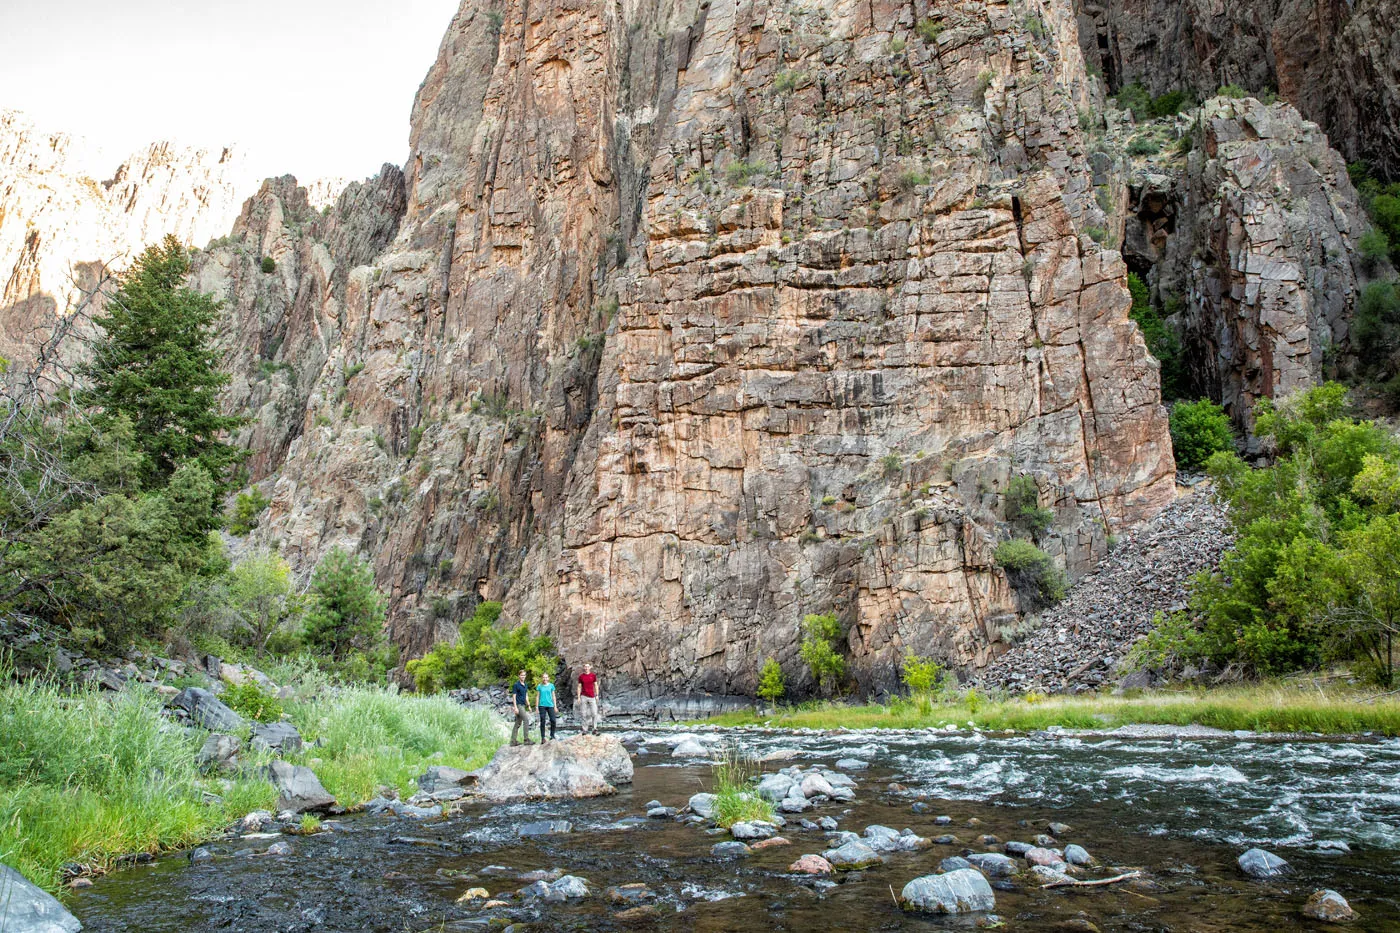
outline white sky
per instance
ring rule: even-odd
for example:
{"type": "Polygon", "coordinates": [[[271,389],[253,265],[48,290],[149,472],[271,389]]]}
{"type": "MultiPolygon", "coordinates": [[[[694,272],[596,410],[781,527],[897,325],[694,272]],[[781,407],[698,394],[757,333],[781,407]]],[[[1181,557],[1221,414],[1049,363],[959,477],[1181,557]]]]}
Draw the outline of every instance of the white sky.
{"type": "Polygon", "coordinates": [[[84,137],[116,162],[152,141],[169,139],[202,147],[237,145],[258,177],[291,173],[304,181],[329,175],[358,179],[375,173],[383,162],[401,163],[406,156],[412,98],[433,60],[459,0],[0,0],[0,107],[21,110],[41,128],[84,137]]]}

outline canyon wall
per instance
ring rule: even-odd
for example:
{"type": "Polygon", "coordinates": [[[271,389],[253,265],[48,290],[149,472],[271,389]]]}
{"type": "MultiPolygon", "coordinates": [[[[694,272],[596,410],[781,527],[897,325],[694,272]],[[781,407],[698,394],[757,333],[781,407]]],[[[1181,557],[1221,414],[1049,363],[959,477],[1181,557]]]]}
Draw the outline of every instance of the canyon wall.
{"type": "Polygon", "coordinates": [[[270,183],[247,207],[230,241],[204,255],[197,281],[238,306],[226,338],[243,371],[233,396],[259,413],[248,434],[273,505],[259,532],[304,570],[338,543],[370,553],[393,600],[392,635],[413,654],[427,649],[481,598],[503,598],[507,614],[552,635],[570,664],[590,659],[612,672],[616,687],[646,694],[751,691],[764,656],[775,656],[804,685],[797,649],[804,613],[837,612],[857,687],[889,683],[906,649],[974,666],[1003,648],[1021,604],[991,553],[1004,534],[1002,492],[1013,475],[1033,476],[1056,522],[1041,544],[1074,575],[1093,567],[1113,534],[1150,516],[1173,496],[1173,467],[1154,363],[1129,320],[1122,259],[1083,232],[1106,219],[1095,198],[1080,110],[1094,106],[1069,6],[972,2],[929,10],[901,4],[667,2],[490,8],[469,0],[457,14],[416,101],[407,166],[347,192],[329,217],[308,216],[295,189],[270,183]]]}

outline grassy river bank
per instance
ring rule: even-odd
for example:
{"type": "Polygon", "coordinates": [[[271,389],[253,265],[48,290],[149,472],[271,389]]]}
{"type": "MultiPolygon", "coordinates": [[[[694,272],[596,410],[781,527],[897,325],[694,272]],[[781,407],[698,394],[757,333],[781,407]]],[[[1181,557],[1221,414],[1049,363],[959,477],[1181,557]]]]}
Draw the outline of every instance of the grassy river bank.
{"type": "Polygon", "coordinates": [[[1380,694],[1376,691],[1297,680],[1205,689],[1165,690],[1126,696],[1059,696],[991,700],[972,692],[942,701],[903,700],[888,704],[851,705],[831,702],[723,714],[703,721],[708,725],[830,730],[877,728],[913,729],[976,725],[979,729],[1028,731],[1058,726],[1077,729],[1108,729],[1129,724],[1190,725],[1264,733],[1376,734],[1400,737],[1400,694],[1380,694]]]}
{"type": "MultiPolygon", "coordinates": [[[[271,755],[245,749],[234,772],[203,773],[196,760],[207,732],[183,728],[162,715],[163,699],[149,687],[132,687],[115,694],[84,687],[68,691],[42,680],[8,681],[0,677],[0,859],[49,892],[59,892],[69,864],[99,874],[127,857],[199,844],[253,810],[274,808],[277,794],[262,772],[271,755]]],[[[292,763],[309,765],[342,806],[353,806],[373,796],[380,786],[394,786],[406,797],[414,791],[413,782],[431,764],[473,769],[484,763],[502,742],[502,732],[490,713],[461,706],[446,697],[418,697],[379,687],[323,685],[298,687],[299,699],[285,701],[284,712],[306,741],[303,752],[285,756],[292,763]]]]}

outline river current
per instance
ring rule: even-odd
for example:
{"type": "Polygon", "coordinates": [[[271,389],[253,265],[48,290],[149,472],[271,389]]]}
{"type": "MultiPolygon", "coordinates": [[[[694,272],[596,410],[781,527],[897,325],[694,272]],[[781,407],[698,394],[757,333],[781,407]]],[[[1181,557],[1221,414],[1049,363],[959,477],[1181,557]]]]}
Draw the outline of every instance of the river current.
{"type": "Polygon", "coordinates": [[[799,829],[796,815],[782,833],[793,845],[765,849],[734,863],[710,858],[710,846],[729,837],[669,820],[638,820],[650,800],[681,808],[692,793],[708,789],[711,771],[705,760],[672,758],[669,732],[642,733],[634,783],[613,797],[579,801],[504,805],[468,804],[461,815],[427,822],[363,814],[328,821],[331,832],[289,839],[294,851],[288,856],[260,855],[274,839],[234,838],[210,844],[216,858],[198,863],[179,853],[99,879],[69,904],[90,931],[465,931],[519,924],[518,929],[653,929],[706,931],[974,929],[985,917],[927,917],[902,912],[892,898],[910,879],[935,871],[942,858],[964,851],[1001,851],[982,835],[1029,842],[1053,820],[1071,825],[1058,842],[1080,844],[1107,866],[1143,869],[1141,879],[1099,888],[1043,890],[1022,881],[997,892],[997,915],[1009,931],[1267,931],[1319,929],[1299,911],[1313,889],[1341,891],[1361,916],[1351,930],[1400,931],[1400,740],[1263,739],[1243,736],[1157,737],[1147,729],[1110,735],[857,732],[817,734],[695,730],[713,746],[732,744],[758,756],[794,749],[797,755],[765,766],[832,765],[857,747],[876,746],[870,769],[849,772],[859,782],[853,803],[827,802],[805,816],[831,816],[851,832],[876,823],[934,838],[952,832],[959,841],[889,856],[884,864],[853,876],[811,878],[786,871],[797,856],[827,849],[824,833],[799,829]],[[467,888],[483,887],[494,896],[524,888],[523,872],[557,869],[589,880],[591,896],[560,905],[457,903],[467,888]],[[1234,859],[1252,845],[1275,851],[1293,865],[1293,874],[1267,883],[1244,877],[1234,859]],[[639,918],[606,897],[608,885],[646,883],[654,910],[639,918]],[[521,838],[520,824],[541,819],[568,820],[569,833],[521,838]]]}

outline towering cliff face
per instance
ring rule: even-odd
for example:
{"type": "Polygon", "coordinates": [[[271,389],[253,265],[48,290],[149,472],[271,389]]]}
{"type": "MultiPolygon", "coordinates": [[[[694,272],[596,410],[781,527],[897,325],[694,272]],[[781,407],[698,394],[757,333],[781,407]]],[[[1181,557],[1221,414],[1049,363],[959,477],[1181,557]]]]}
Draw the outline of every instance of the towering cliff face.
{"type": "Polygon", "coordinates": [[[227,232],[240,204],[252,188],[233,150],[199,150],[158,143],[126,160],[106,181],[91,176],[93,157],[82,142],[65,135],[42,132],[16,111],[0,111],[0,284],[0,356],[24,356],[36,330],[47,325],[55,314],[68,311],[100,280],[104,266],[118,271],[146,246],[170,233],[189,243],[201,245],[227,232]]]}
{"type": "Polygon", "coordinates": [[[1078,0],[1081,40],[1085,53],[1115,88],[1138,80],[1156,94],[1187,87],[1204,99],[1226,84],[1237,84],[1252,92],[1273,88],[1307,118],[1318,123],[1348,159],[1365,158],[1388,175],[1400,176],[1400,32],[1394,0],[1251,0],[1223,3],[1212,0],[1078,0]]]}
{"type": "Polygon", "coordinates": [[[426,649],[480,598],[505,598],[508,614],[553,635],[568,661],[599,661],[622,687],[653,693],[752,690],[762,657],[775,656],[798,682],[801,615],[834,610],[845,622],[852,671],[862,687],[888,680],[905,649],[975,665],[997,652],[1019,602],[990,554],[1002,533],[1002,492],[1012,475],[1032,475],[1056,522],[1041,544],[1076,574],[1104,553],[1108,536],[1149,516],[1172,497],[1172,462],[1154,364],[1128,318],[1123,262],[1085,233],[1103,224],[1079,113],[1093,104],[1068,2],[1021,6],[971,1],[954,7],[669,0],[493,8],[467,0],[416,100],[409,163],[347,193],[328,217],[313,217],[291,184],[270,184],[247,206],[231,241],[202,259],[199,284],[231,296],[229,347],[245,370],[233,393],[260,413],[249,434],[274,504],[260,531],[304,570],[336,543],[368,551],[393,598],[392,635],[412,653],[426,649]],[[278,261],[272,274],[254,268],[262,255],[278,261]]]}

